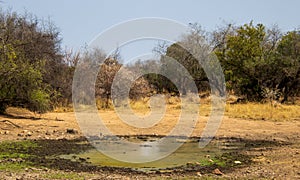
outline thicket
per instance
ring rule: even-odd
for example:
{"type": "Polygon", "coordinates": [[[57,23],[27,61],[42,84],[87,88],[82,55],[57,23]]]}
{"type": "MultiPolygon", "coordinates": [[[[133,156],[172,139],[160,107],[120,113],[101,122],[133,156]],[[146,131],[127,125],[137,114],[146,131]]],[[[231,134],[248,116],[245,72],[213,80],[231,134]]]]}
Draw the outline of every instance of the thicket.
{"type": "MultiPolygon", "coordinates": [[[[212,32],[206,32],[197,24],[191,24],[191,31],[181,37],[180,41],[169,46],[163,45],[155,47],[155,52],[159,52],[160,61],[139,61],[126,67],[129,76],[131,70],[144,70],[151,68],[158,68],[162,71],[167,69],[166,58],[171,57],[184,66],[192,77],[197,87],[199,92],[210,91],[209,80],[201,65],[209,62],[199,62],[192,53],[207,53],[208,50],[218,58],[225,76],[227,90],[250,101],[260,101],[268,96],[265,92],[273,92],[275,100],[281,97],[281,102],[287,102],[298,96],[300,92],[300,31],[296,30],[288,32],[283,32],[276,26],[267,29],[263,24],[255,24],[252,22],[239,26],[228,24],[221,27],[212,32]],[[191,52],[190,49],[198,49],[200,52],[191,52]]],[[[111,95],[111,87],[113,79],[120,68],[124,66],[119,59],[119,54],[107,57],[105,53],[99,50],[92,52],[75,53],[71,51],[68,52],[61,47],[62,38],[59,31],[51,22],[42,20],[29,14],[21,15],[14,12],[0,10],[0,114],[9,106],[23,107],[33,111],[42,113],[52,109],[56,106],[64,106],[70,104],[72,99],[72,81],[76,65],[90,59],[98,59],[100,72],[97,76],[95,93],[96,98],[105,99],[104,108],[108,106],[111,95]]],[[[164,76],[153,73],[149,73],[139,78],[132,86],[130,92],[130,98],[135,100],[155,94],[164,93],[179,95],[178,88],[181,88],[183,95],[186,94],[184,77],[178,77],[183,87],[177,87],[164,76]]],[[[221,95],[225,94],[224,89],[217,89],[221,95]]]]}

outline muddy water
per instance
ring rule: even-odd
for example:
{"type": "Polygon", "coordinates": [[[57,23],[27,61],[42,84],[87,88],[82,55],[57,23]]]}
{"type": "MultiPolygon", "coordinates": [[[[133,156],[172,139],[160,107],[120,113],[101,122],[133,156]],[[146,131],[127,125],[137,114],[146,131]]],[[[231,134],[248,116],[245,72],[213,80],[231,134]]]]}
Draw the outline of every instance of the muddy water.
{"type": "MultiPolygon", "coordinates": [[[[220,139],[215,139],[210,142],[205,148],[199,148],[199,138],[192,138],[186,139],[178,137],[174,139],[173,143],[179,143],[186,142],[174,152],[168,156],[162,159],[150,162],[144,163],[132,163],[119,161],[109,157],[103,154],[96,149],[92,149],[82,153],[78,154],[73,154],[61,156],[64,158],[77,160],[79,159],[83,160],[84,159],[94,165],[102,166],[121,167],[126,167],[135,169],[140,170],[150,170],[163,169],[175,167],[185,165],[188,163],[192,163],[206,165],[213,161],[214,161],[215,157],[221,155],[226,152],[236,151],[240,148],[244,147],[244,144],[236,140],[220,139]]],[[[159,139],[158,137],[144,136],[141,137],[137,136],[131,136],[126,138],[125,136],[126,140],[142,144],[139,151],[146,154],[152,150],[157,147],[148,146],[144,146],[145,143],[155,141],[159,139]]],[[[121,149],[113,151],[117,155],[124,155],[125,152],[121,149]]],[[[128,159],[130,159],[130,156],[138,156],[134,153],[127,153],[128,159]]],[[[91,144],[96,144],[103,143],[103,141],[95,140],[91,144]]],[[[109,140],[109,143],[114,143],[114,140],[109,140]]]]}

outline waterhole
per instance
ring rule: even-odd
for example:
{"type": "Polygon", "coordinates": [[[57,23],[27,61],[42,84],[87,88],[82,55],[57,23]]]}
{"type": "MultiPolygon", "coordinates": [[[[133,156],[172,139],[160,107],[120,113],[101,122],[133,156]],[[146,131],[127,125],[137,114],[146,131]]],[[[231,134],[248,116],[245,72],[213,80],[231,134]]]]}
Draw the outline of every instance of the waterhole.
{"type": "MultiPolygon", "coordinates": [[[[81,160],[86,163],[99,166],[122,167],[131,168],[137,170],[148,171],[160,169],[165,169],[172,168],[189,164],[196,164],[205,166],[213,164],[217,164],[222,166],[222,160],[218,159],[222,154],[228,152],[237,151],[245,146],[245,144],[237,139],[220,138],[214,139],[204,148],[199,148],[199,142],[200,138],[193,137],[187,139],[183,137],[172,137],[173,139],[172,143],[180,143],[184,142],[184,144],[174,152],[168,156],[162,159],[150,162],[144,163],[132,163],[119,161],[115,159],[109,157],[100,152],[96,149],[91,149],[81,153],[77,154],[70,154],[61,156],[62,158],[71,159],[75,161],[81,160]]],[[[158,147],[153,147],[147,144],[147,142],[152,142],[157,140],[162,137],[154,136],[148,136],[144,135],[142,136],[126,136],[120,137],[126,140],[138,143],[140,143],[139,150],[137,151],[146,153],[158,147]]],[[[92,144],[107,143],[115,143],[114,138],[106,137],[101,139],[95,137],[91,142],[92,144]]],[[[121,149],[117,149],[112,152],[117,155],[127,153],[121,149]]],[[[138,156],[133,152],[127,154],[129,160],[133,156],[138,156]]]]}

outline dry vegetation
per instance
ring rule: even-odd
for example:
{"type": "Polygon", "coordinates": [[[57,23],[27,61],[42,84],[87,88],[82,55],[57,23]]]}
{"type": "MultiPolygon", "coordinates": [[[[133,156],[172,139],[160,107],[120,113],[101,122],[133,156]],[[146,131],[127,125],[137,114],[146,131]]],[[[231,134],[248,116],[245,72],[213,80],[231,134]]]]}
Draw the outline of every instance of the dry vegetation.
{"type": "MultiPolygon", "coordinates": [[[[296,101],[295,104],[285,104],[275,103],[277,104],[267,102],[263,103],[254,102],[240,103],[233,103],[227,102],[225,108],[224,115],[229,117],[236,118],[248,119],[257,120],[285,121],[294,120],[300,120],[300,111],[299,113],[300,105],[300,101],[296,101]]],[[[130,101],[130,105],[134,112],[138,114],[146,114],[150,112],[150,107],[149,98],[144,98],[143,100],[135,101],[130,101]]],[[[199,110],[200,116],[209,116],[211,112],[211,102],[209,97],[200,99],[199,110]]],[[[167,109],[172,110],[181,110],[181,99],[178,97],[170,97],[165,99],[167,109]]],[[[61,108],[58,108],[54,111],[59,112],[73,111],[71,107],[65,107],[61,108]]],[[[105,101],[97,100],[97,105],[98,109],[103,109],[102,103],[105,101]]],[[[110,100],[108,110],[114,110],[114,106],[110,100]]]]}
{"type": "Polygon", "coordinates": [[[260,120],[284,121],[296,120],[300,120],[300,115],[299,111],[300,107],[299,105],[283,105],[273,106],[267,103],[248,103],[246,104],[237,104],[233,105],[229,104],[226,106],[226,110],[225,115],[229,116],[230,117],[247,119],[260,120]]]}

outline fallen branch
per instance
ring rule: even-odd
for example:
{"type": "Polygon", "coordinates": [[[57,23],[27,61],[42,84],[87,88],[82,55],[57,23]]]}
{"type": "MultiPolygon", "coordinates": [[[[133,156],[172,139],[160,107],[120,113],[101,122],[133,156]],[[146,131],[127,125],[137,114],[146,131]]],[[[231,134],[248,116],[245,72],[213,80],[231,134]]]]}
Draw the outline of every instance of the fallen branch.
{"type": "Polygon", "coordinates": [[[22,127],[14,123],[9,120],[1,120],[0,122],[4,122],[2,123],[8,122],[14,126],[18,128],[20,128],[22,127]]]}

